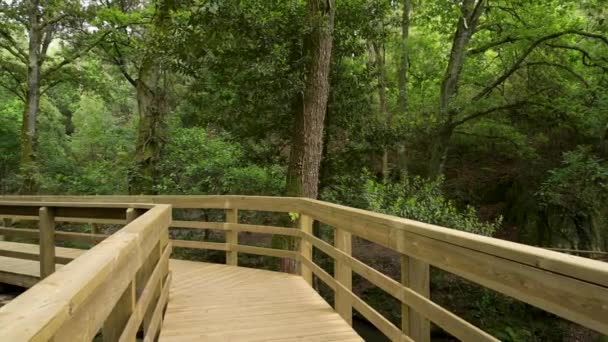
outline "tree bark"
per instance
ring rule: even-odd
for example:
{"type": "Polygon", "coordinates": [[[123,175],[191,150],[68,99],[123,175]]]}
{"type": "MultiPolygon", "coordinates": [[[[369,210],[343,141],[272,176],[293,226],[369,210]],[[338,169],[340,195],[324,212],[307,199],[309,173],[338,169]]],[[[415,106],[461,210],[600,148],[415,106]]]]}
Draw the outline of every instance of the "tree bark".
{"type": "MultiPolygon", "coordinates": [[[[330,64],[332,54],[335,11],[335,0],[308,0],[307,7],[307,17],[311,30],[305,42],[305,52],[309,59],[306,73],[305,86],[302,96],[295,101],[295,127],[290,154],[289,164],[287,173],[286,194],[290,196],[314,198],[318,197],[320,167],[323,153],[324,125],[330,88],[329,81],[330,64]]],[[[294,239],[273,239],[273,245],[282,248],[295,249],[295,243],[294,239]]],[[[295,262],[289,259],[281,259],[280,269],[284,272],[294,273],[296,268],[295,262]]]]}
{"type": "MultiPolygon", "coordinates": [[[[138,78],[135,82],[139,121],[137,141],[136,145],[134,169],[130,175],[129,190],[130,194],[151,194],[155,193],[154,186],[158,181],[157,168],[166,139],[168,104],[167,98],[166,85],[163,78],[164,74],[162,62],[154,51],[150,51],[144,56],[139,69],[138,78]]],[[[156,15],[153,24],[157,30],[162,32],[165,28],[169,12],[169,6],[164,0],[157,5],[156,15]]]]}
{"type": "Polygon", "coordinates": [[[319,171],[323,148],[323,131],[329,93],[329,74],[333,43],[333,34],[335,11],[335,0],[308,0],[307,7],[308,20],[312,28],[306,43],[306,51],[310,58],[306,77],[301,109],[296,113],[294,133],[287,176],[286,194],[290,196],[317,198],[318,194],[319,171]]]}
{"type": "Polygon", "coordinates": [[[40,17],[38,11],[39,4],[37,0],[32,0],[29,4],[28,12],[29,16],[27,74],[27,79],[25,105],[22,122],[21,141],[21,167],[23,182],[21,193],[28,194],[37,192],[37,186],[34,174],[35,146],[36,142],[36,125],[40,102],[41,56],[41,51],[42,33],[40,29],[40,17]]]}

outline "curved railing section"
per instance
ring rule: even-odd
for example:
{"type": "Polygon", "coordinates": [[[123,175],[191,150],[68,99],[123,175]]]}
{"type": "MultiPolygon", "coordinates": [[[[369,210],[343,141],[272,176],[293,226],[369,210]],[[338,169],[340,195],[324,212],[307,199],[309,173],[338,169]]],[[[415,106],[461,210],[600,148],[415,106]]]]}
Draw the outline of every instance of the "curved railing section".
{"type": "MultiPolygon", "coordinates": [[[[2,308],[0,314],[0,335],[4,341],[76,341],[92,340],[98,335],[103,335],[103,341],[134,341],[139,331],[143,332],[146,341],[153,341],[158,335],[162,318],[162,313],[166,305],[171,277],[168,267],[171,245],[168,240],[168,228],[171,221],[171,207],[167,205],[109,204],[42,202],[0,202],[0,216],[39,220],[39,229],[2,228],[1,234],[39,239],[40,245],[40,255],[9,255],[15,257],[40,259],[40,276],[44,279],[2,308]],[[69,221],[110,220],[116,223],[120,222],[127,225],[66,265],[55,270],[56,261],[54,237],[67,233],[55,232],[55,221],[69,221]]],[[[83,236],[87,242],[86,234],[78,235],[63,235],[74,242],[83,236]]]]}
{"type": "MultiPolygon", "coordinates": [[[[194,241],[178,239],[171,241],[174,247],[216,250],[226,252],[226,264],[238,265],[238,253],[254,254],[290,259],[299,264],[298,270],[307,282],[313,284],[313,275],[330,287],[335,293],[334,309],[348,322],[352,322],[352,310],[356,310],[392,341],[429,341],[431,321],[458,339],[466,341],[497,341],[497,339],[430,300],[429,267],[433,266],[581,325],[608,335],[608,264],[601,262],[410,220],[310,199],[296,198],[229,196],[98,196],[80,197],[58,196],[34,196],[21,199],[45,201],[82,201],[169,204],[175,209],[220,209],[225,211],[224,222],[172,221],[170,229],[211,229],[225,232],[225,242],[194,241]],[[352,241],[354,235],[401,254],[401,281],[396,281],[352,256],[352,241]],[[396,326],[352,291],[352,273],[357,274],[400,301],[402,305],[402,323],[396,326]],[[239,210],[289,213],[298,220],[294,228],[246,224],[239,222],[239,210]],[[296,249],[288,250],[241,245],[238,232],[248,232],[287,236],[295,240],[296,249]],[[312,260],[313,249],[317,249],[334,260],[334,270],[332,275],[312,260]],[[313,234],[314,221],[333,227],[333,244],[313,234]]],[[[106,237],[101,235],[83,234],[78,236],[66,235],[68,239],[82,238],[87,241],[97,241],[106,237]]],[[[116,219],[90,220],[86,222],[110,223],[125,222],[116,219]]],[[[6,230],[16,228],[1,228],[0,234],[20,234],[6,230]]]]}

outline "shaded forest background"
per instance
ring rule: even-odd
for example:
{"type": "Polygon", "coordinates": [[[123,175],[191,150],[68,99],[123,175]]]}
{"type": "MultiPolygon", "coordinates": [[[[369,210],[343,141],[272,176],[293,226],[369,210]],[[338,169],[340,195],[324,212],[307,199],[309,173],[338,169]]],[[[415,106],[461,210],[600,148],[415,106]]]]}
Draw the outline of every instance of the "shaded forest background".
{"type": "MultiPolygon", "coordinates": [[[[608,162],[608,4],[601,0],[562,1],[498,0],[427,1],[413,0],[197,0],[1,1],[0,9],[0,194],[221,194],[306,196],[543,247],[602,252],[608,251],[608,162]]],[[[503,340],[544,340],[600,339],[532,309],[440,273],[433,278],[433,297],[503,340]]],[[[394,320],[398,306],[357,281],[360,290],[394,320]]],[[[389,273],[395,268],[390,255],[383,259],[381,251],[369,251],[371,263],[389,273]]]]}

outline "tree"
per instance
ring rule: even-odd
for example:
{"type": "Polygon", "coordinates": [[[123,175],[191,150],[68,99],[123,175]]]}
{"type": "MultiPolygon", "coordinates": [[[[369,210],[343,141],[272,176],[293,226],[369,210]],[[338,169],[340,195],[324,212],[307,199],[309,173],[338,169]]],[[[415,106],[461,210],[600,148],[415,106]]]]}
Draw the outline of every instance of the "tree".
{"type": "Polygon", "coordinates": [[[319,172],[323,148],[323,131],[329,93],[329,76],[333,42],[333,34],[335,15],[335,0],[307,0],[307,16],[311,31],[306,40],[306,51],[308,59],[308,65],[305,80],[305,86],[302,96],[297,102],[299,107],[296,113],[295,126],[287,176],[286,193],[290,196],[301,196],[315,199],[318,195],[319,172]]]}
{"type": "Polygon", "coordinates": [[[129,177],[129,193],[134,194],[153,193],[155,185],[159,183],[158,166],[163,148],[167,139],[167,115],[169,111],[168,81],[170,66],[166,52],[167,35],[171,20],[171,11],[175,10],[174,2],[163,0],[154,1],[142,8],[135,2],[108,2],[102,18],[108,21],[114,28],[114,34],[100,47],[104,56],[116,65],[127,81],[134,87],[138,106],[139,123],[134,163],[129,177]],[[151,19],[146,15],[151,9],[151,19]]]}
{"type": "Polygon", "coordinates": [[[62,80],[61,71],[103,40],[108,32],[100,31],[83,41],[78,39],[77,32],[87,30],[86,19],[87,15],[86,11],[94,8],[82,8],[79,2],[64,1],[52,2],[36,0],[4,2],[0,3],[0,47],[12,58],[0,62],[1,69],[13,82],[9,85],[3,82],[2,86],[10,90],[24,102],[21,136],[21,159],[20,166],[24,174],[23,192],[34,192],[37,186],[33,174],[34,162],[36,154],[36,125],[41,96],[62,80]],[[69,42],[70,48],[63,50],[60,56],[49,55],[49,48],[56,39],[69,42]]]}

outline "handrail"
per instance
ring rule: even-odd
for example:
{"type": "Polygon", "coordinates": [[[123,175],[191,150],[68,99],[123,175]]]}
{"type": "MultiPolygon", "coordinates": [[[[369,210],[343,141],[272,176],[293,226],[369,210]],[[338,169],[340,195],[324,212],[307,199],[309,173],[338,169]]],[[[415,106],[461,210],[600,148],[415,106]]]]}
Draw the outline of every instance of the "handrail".
{"type": "MultiPolygon", "coordinates": [[[[97,245],[47,277],[0,309],[0,334],[6,341],[92,340],[101,329],[104,341],[133,341],[143,321],[145,340],[152,341],[158,334],[162,311],[165,306],[171,277],[168,268],[168,262],[171,251],[167,230],[171,220],[171,206],[166,205],[30,202],[0,202],[0,214],[8,215],[23,214],[30,216],[41,207],[65,217],[112,219],[125,219],[130,223],[97,245]],[[149,321],[144,322],[144,317],[150,317],[149,321]]],[[[40,234],[44,233],[42,224],[40,234]]]]}
{"type": "Polygon", "coordinates": [[[294,259],[301,264],[301,275],[311,283],[313,273],[335,291],[336,297],[335,310],[350,322],[353,307],[392,340],[405,340],[428,341],[431,321],[461,340],[492,341],[497,340],[429,299],[429,267],[433,266],[517,299],[604,334],[608,334],[608,264],[579,257],[396,217],[310,199],[296,198],[229,196],[90,196],[81,197],[35,196],[23,198],[30,200],[160,203],[171,204],[174,208],[207,209],[225,209],[227,222],[174,221],[172,226],[196,229],[214,229],[226,232],[226,243],[177,240],[175,246],[226,251],[228,264],[236,265],[238,252],[294,259]],[[357,236],[402,254],[402,282],[395,281],[351,256],[352,236],[357,236]],[[351,291],[352,271],[358,274],[400,301],[402,305],[402,327],[398,328],[351,291]],[[238,222],[238,210],[285,212],[299,214],[299,229],[243,224],[238,222]],[[242,231],[290,236],[299,241],[299,251],[291,251],[239,245],[237,234],[242,231]],[[330,275],[312,260],[312,248],[320,250],[335,260],[335,274],[330,275]],[[334,246],[312,234],[312,225],[315,220],[334,227],[334,246]]]}

